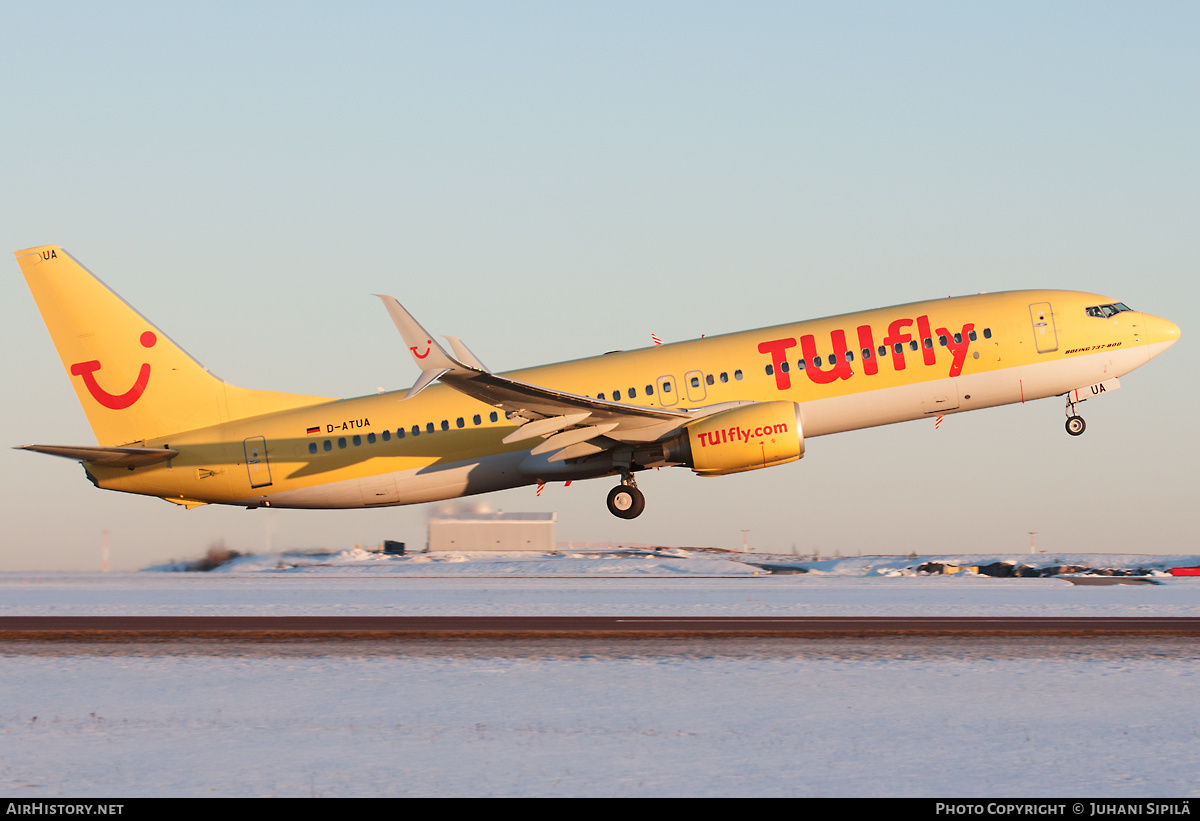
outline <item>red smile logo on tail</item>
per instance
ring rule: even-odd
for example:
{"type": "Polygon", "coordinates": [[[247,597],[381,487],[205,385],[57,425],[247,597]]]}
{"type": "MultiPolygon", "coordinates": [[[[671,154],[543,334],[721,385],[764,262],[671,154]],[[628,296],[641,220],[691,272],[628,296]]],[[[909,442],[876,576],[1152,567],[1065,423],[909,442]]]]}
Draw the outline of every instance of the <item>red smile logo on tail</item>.
{"type": "Polygon", "coordinates": [[[431,350],[432,340],[427,340],[427,346],[424,353],[417,353],[417,346],[411,346],[410,349],[415,357],[419,359],[423,359],[427,357],[431,350]]]}
{"type": "MultiPolygon", "coordinates": [[[[95,378],[95,372],[102,367],[98,359],[74,364],[70,368],[70,373],[74,376],[80,376],[92,397],[103,406],[115,410],[126,409],[135,403],[142,395],[147,385],[151,368],[150,363],[143,363],[132,387],[123,394],[114,395],[101,388],[95,378]]],[[[140,342],[143,347],[150,348],[156,344],[157,338],[153,332],[147,331],[140,336],[140,342]]]]}

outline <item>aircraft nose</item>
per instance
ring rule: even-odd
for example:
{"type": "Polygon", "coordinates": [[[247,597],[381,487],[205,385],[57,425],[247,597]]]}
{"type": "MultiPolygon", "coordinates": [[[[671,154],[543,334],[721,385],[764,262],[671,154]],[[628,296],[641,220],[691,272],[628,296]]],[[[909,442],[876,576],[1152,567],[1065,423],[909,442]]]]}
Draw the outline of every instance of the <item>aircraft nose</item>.
{"type": "Polygon", "coordinates": [[[1144,314],[1147,344],[1154,346],[1151,351],[1151,357],[1165,350],[1180,339],[1180,328],[1174,323],[1160,317],[1144,314]]]}

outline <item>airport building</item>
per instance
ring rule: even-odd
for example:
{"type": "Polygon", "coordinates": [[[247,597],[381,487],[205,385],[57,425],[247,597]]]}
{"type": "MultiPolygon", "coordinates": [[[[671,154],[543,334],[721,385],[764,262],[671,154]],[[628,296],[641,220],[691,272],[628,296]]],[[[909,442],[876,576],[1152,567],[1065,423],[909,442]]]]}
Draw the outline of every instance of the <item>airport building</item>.
{"type": "Polygon", "coordinates": [[[430,519],[428,533],[428,551],[526,551],[549,552],[555,549],[556,513],[484,513],[465,512],[439,515],[430,519]]]}

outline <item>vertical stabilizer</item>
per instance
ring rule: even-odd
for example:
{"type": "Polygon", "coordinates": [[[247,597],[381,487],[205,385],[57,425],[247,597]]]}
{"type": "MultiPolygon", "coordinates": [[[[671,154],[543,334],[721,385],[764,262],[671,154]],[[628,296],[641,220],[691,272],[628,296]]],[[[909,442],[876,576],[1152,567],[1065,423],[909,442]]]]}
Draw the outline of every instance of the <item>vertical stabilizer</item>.
{"type": "Polygon", "coordinates": [[[154,325],[115,294],[60,247],[49,245],[16,252],[16,257],[99,444],[122,445],[246,417],[329,401],[325,398],[245,389],[229,385],[208,372],[154,325]]]}

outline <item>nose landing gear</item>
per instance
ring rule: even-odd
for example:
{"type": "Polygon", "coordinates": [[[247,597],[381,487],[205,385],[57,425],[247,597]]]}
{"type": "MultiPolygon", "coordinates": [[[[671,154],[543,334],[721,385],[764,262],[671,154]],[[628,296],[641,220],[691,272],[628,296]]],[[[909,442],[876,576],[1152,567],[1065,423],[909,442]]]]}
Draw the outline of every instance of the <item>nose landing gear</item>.
{"type": "Polygon", "coordinates": [[[1076,414],[1075,408],[1075,404],[1070,398],[1071,394],[1067,394],[1066,413],[1067,417],[1065,427],[1067,433],[1073,436],[1078,436],[1084,433],[1086,426],[1084,419],[1076,414]]]}
{"type": "Polygon", "coordinates": [[[645,507],[645,497],[637,488],[631,472],[623,475],[621,484],[611,490],[607,498],[607,505],[610,512],[615,516],[626,519],[634,519],[642,513],[645,507]]]}

